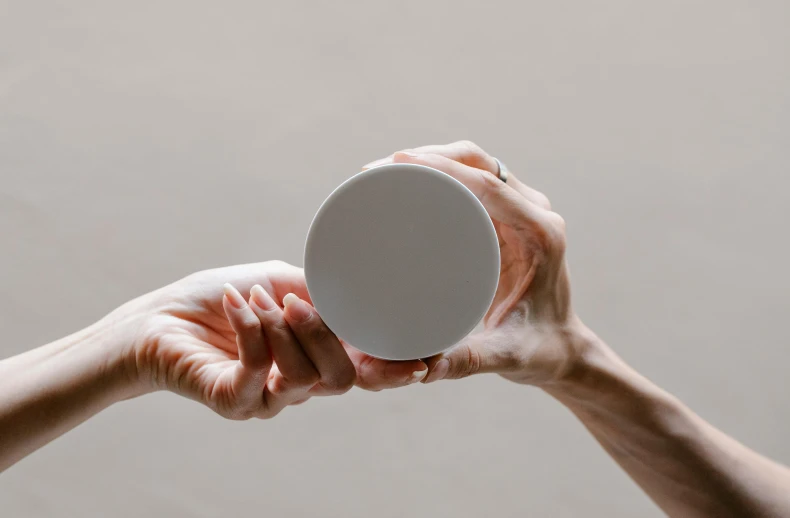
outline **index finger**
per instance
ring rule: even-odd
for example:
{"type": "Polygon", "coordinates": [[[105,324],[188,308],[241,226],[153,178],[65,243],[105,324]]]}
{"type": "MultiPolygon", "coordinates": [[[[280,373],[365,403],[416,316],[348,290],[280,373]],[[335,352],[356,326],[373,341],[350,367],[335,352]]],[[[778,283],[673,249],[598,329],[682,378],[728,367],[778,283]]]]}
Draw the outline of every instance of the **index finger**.
{"type": "Polygon", "coordinates": [[[393,163],[410,163],[428,166],[443,172],[464,184],[480,201],[486,209],[491,217],[517,229],[532,228],[537,224],[545,223],[548,217],[548,212],[540,208],[493,175],[486,171],[468,166],[442,155],[402,152],[397,152],[393,158],[393,163]]]}
{"type": "MultiPolygon", "coordinates": [[[[495,159],[471,141],[464,140],[451,143],[452,144],[428,145],[402,151],[423,154],[434,154],[441,155],[471,167],[488,171],[496,174],[498,169],[498,165],[495,159]]],[[[387,157],[377,160],[366,165],[364,169],[393,162],[395,153],[387,157]]]]}
{"type": "Polygon", "coordinates": [[[286,295],[284,299],[285,307],[284,316],[294,334],[319,373],[321,386],[331,393],[344,393],[353,386],[356,379],[356,371],[345,350],[338,339],[326,325],[312,306],[292,293],[286,295]]]}
{"type": "MultiPolygon", "coordinates": [[[[472,142],[468,141],[460,141],[444,145],[429,145],[402,151],[406,153],[431,154],[444,156],[468,166],[486,171],[498,177],[500,166],[496,159],[480,147],[472,142]]],[[[551,205],[547,197],[542,193],[522,182],[509,170],[507,181],[508,185],[539,207],[547,210],[551,210],[551,205]]],[[[363,170],[380,165],[393,163],[395,154],[372,162],[363,167],[363,170]]]]}

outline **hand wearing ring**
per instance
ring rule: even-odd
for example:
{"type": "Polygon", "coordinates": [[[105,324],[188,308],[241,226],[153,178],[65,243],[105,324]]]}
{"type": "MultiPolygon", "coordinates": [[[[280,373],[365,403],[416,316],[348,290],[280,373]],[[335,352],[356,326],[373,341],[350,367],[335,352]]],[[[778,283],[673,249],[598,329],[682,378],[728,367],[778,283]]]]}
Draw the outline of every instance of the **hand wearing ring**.
{"type": "Polygon", "coordinates": [[[569,281],[564,257],[565,243],[564,220],[551,210],[548,199],[541,193],[519,181],[501,162],[470,142],[463,141],[448,145],[423,147],[399,152],[365,167],[389,163],[414,163],[428,166],[442,171],[463,183],[479,198],[493,220],[500,242],[501,270],[498,288],[493,303],[484,320],[485,331],[470,336],[448,352],[428,360],[429,370],[424,382],[463,377],[476,373],[495,372],[515,382],[542,385],[560,378],[577,351],[575,328],[584,329],[571,310],[569,281]]]}
{"type": "Polygon", "coordinates": [[[497,169],[496,173],[501,181],[506,183],[508,179],[508,169],[505,164],[504,164],[498,159],[493,157],[497,164],[497,169]]]}

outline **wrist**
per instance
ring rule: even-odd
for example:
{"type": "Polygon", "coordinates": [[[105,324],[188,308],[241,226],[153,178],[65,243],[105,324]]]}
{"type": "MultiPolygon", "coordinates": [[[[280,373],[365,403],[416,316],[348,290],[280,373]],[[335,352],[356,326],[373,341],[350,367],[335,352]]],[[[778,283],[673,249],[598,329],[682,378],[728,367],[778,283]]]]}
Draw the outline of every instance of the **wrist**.
{"type": "Polygon", "coordinates": [[[133,356],[131,343],[127,339],[127,327],[133,321],[109,316],[65,339],[70,343],[69,352],[75,360],[84,366],[86,379],[92,379],[107,396],[107,404],[142,395],[145,391],[132,362],[133,356]]]}
{"type": "Polygon", "coordinates": [[[617,379],[622,377],[623,370],[629,367],[591,330],[578,320],[565,335],[564,341],[568,356],[558,376],[542,387],[546,392],[558,399],[581,399],[594,398],[596,394],[610,390],[617,379]]]}
{"type": "Polygon", "coordinates": [[[682,411],[682,406],[672,396],[655,385],[628,365],[597,336],[588,328],[581,326],[577,331],[574,338],[576,354],[569,362],[561,377],[541,388],[549,394],[577,414],[597,415],[602,413],[606,414],[627,415],[635,412],[639,413],[641,419],[652,419],[659,415],[666,416],[667,412],[676,413],[682,411]]]}
{"type": "Polygon", "coordinates": [[[140,350],[144,348],[146,330],[153,312],[144,301],[134,300],[118,308],[84,331],[90,338],[86,346],[93,348],[102,368],[102,377],[119,399],[129,399],[155,390],[148,374],[150,370],[140,364],[140,350]]]}

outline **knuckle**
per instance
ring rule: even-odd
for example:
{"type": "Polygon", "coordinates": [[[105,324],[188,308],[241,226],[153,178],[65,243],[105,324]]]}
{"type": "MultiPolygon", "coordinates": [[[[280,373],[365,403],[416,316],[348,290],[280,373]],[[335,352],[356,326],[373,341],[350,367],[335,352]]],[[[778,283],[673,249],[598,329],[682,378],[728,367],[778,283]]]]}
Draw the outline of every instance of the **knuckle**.
{"type": "Polygon", "coordinates": [[[479,372],[481,363],[480,355],[475,349],[467,345],[462,345],[454,354],[449,357],[450,364],[445,378],[452,379],[464,378],[479,372]]]}
{"type": "Polygon", "coordinates": [[[475,143],[470,140],[463,139],[465,140],[458,141],[456,144],[458,146],[465,149],[473,154],[484,154],[482,148],[475,143]]]}
{"type": "Polygon", "coordinates": [[[281,260],[269,260],[265,262],[265,269],[268,273],[269,277],[272,278],[272,275],[282,274],[289,275],[302,273],[303,269],[285,261],[281,260]]]}
{"type": "Polygon", "coordinates": [[[255,314],[250,311],[246,311],[240,318],[238,322],[241,329],[246,332],[259,332],[261,329],[261,325],[260,321],[255,314]]]}
{"type": "Polygon", "coordinates": [[[365,370],[374,366],[378,358],[369,355],[365,355],[357,362],[356,366],[359,371],[364,372],[365,370]]]}
{"type": "Polygon", "coordinates": [[[566,224],[564,219],[558,214],[553,212],[549,214],[549,231],[547,234],[547,245],[548,251],[556,256],[563,256],[566,250],[566,224]]]}
{"type": "Polygon", "coordinates": [[[466,346],[466,355],[465,360],[462,371],[462,376],[467,376],[478,373],[480,369],[480,355],[474,348],[466,346]]]}
{"type": "Polygon", "coordinates": [[[551,210],[551,204],[549,198],[544,194],[540,192],[536,191],[535,195],[536,199],[536,204],[542,208],[546,210],[551,210]]]}
{"type": "Polygon", "coordinates": [[[564,234],[566,230],[566,222],[564,218],[560,215],[556,213],[551,213],[553,220],[552,222],[558,231],[564,234]]]}
{"type": "Polygon", "coordinates": [[[302,390],[313,386],[320,381],[320,376],[314,368],[310,367],[304,367],[294,371],[286,373],[281,373],[282,377],[275,383],[270,386],[270,392],[275,395],[280,396],[298,390],[302,390]]]}
{"type": "Polygon", "coordinates": [[[453,145],[461,149],[463,158],[462,161],[468,165],[480,169],[487,170],[493,167],[493,159],[479,146],[473,142],[468,140],[462,140],[453,145]]]}
{"type": "Polygon", "coordinates": [[[307,338],[313,343],[320,344],[332,339],[334,336],[330,330],[322,323],[321,323],[310,326],[306,333],[307,338]]]}
{"type": "Polygon", "coordinates": [[[500,188],[502,184],[501,180],[494,175],[489,172],[481,170],[477,170],[480,171],[477,173],[480,179],[483,190],[483,196],[486,196],[500,188]]]}
{"type": "Polygon", "coordinates": [[[283,374],[275,378],[269,383],[267,387],[270,393],[275,396],[280,396],[284,394],[288,391],[288,382],[283,374]]]}
{"type": "Polygon", "coordinates": [[[280,260],[268,260],[270,261],[266,261],[266,266],[267,266],[273,269],[280,270],[291,268],[292,266],[284,261],[280,260]]]}
{"type": "Polygon", "coordinates": [[[352,365],[351,367],[345,367],[342,371],[330,376],[324,378],[321,383],[322,387],[334,395],[338,395],[347,392],[355,385],[356,377],[356,373],[352,365]]]}
{"type": "Polygon", "coordinates": [[[291,332],[291,328],[287,321],[284,320],[284,318],[277,318],[267,322],[266,326],[267,330],[279,336],[289,336],[291,332]]]}
{"type": "Polygon", "coordinates": [[[282,409],[281,407],[271,407],[267,406],[267,407],[262,408],[257,412],[255,413],[254,417],[261,420],[267,420],[271,419],[279,414],[282,409]]]}
{"type": "Polygon", "coordinates": [[[304,373],[299,379],[301,386],[312,386],[320,382],[321,377],[319,373],[314,369],[313,369],[304,373]]]}
{"type": "Polygon", "coordinates": [[[321,378],[320,374],[313,368],[303,368],[286,380],[287,384],[291,385],[295,388],[299,388],[310,387],[320,382],[321,378]]]}
{"type": "Polygon", "coordinates": [[[226,417],[231,420],[238,421],[246,421],[252,419],[256,414],[255,410],[247,407],[240,406],[231,409],[227,412],[226,417]]]}

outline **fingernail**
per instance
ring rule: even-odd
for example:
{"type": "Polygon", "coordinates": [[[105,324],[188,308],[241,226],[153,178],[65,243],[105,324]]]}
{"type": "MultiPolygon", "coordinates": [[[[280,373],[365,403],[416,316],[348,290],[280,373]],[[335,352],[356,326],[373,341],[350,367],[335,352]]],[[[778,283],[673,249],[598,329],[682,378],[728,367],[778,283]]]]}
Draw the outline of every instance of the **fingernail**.
{"type": "Polygon", "coordinates": [[[246,304],[244,299],[235,287],[226,282],[223,287],[225,295],[228,299],[231,304],[234,308],[239,309],[243,308],[246,304]]]}
{"type": "Polygon", "coordinates": [[[407,384],[411,384],[419,382],[423,380],[428,372],[428,368],[426,367],[422,370],[413,372],[407,380],[407,384]]]}
{"type": "Polygon", "coordinates": [[[371,162],[362,167],[364,168],[362,169],[367,169],[381,165],[391,160],[392,159],[392,155],[389,156],[381,159],[379,159],[371,162]]]}
{"type": "Polygon", "coordinates": [[[430,374],[425,380],[425,383],[430,383],[435,381],[442,380],[447,374],[449,370],[450,364],[449,360],[445,358],[440,360],[435,366],[433,370],[430,374]]]}
{"type": "Polygon", "coordinates": [[[312,314],[310,307],[296,295],[292,293],[289,293],[282,299],[286,310],[293,320],[300,322],[307,320],[312,314]]]}
{"type": "Polygon", "coordinates": [[[413,158],[421,156],[419,154],[409,150],[404,150],[406,151],[401,151],[395,154],[397,155],[401,155],[413,158]]]}
{"type": "Polygon", "coordinates": [[[259,285],[255,285],[251,290],[251,302],[255,304],[259,307],[265,311],[269,311],[275,308],[276,304],[269,294],[259,285]]]}

